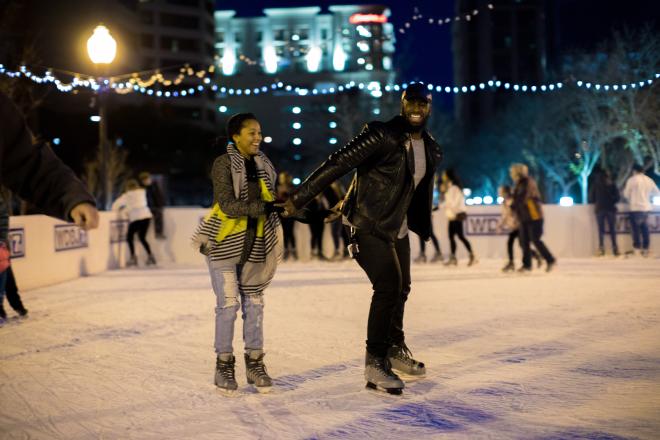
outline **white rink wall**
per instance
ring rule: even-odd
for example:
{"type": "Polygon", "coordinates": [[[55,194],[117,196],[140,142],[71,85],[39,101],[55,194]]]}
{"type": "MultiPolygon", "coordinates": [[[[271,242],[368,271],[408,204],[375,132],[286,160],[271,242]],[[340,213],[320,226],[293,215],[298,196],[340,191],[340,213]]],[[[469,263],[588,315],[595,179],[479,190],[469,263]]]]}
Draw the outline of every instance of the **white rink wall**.
{"type": "MultiPolygon", "coordinates": [[[[128,224],[115,213],[102,212],[100,228],[86,233],[75,226],[41,215],[12,217],[10,221],[10,238],[13,256],[12,263],[20,290],[26,290],[54,284],[88,275],[122,267],[128,250],[123,238],[128,224]]],[[[559,259],[569,257],[591,257],[597,249],[597,229],[592,205],[565,207],[555,205],[544,205],[545,231],[543,239],[550,249],[559,259]]],[[[207,210],[202,208],[166,208],[164,216],[166,240],[155,240],[153,226],[149,232],[148,239],[159,264],[201,265],[204,261],[201,255],[190,246],[190,237],[207,210]]],[[[479,258],[506,258],[506,232],[498,233],[496,226],[500,210],[499,206],[468,207],[468,218],[465,224],[466,234],[479,258]]],[[[617,222],[619,250],[624,251],[632,248],[625,207],[621,206],[617,222]]],[[[307,225],[296,223],[295,230],[299,259],[309,260],[310,233],[307,225]]],[[[433,216],[435,231],[444,255],[449,253],[446,218],[439,210],[433,216]]],[[[660,255],[660,209],[650,215],[651,249],[656,255],[660,255]]],[[[324,254],[331,257],[334,251],[329,228],[325,227],[324,254]]],[[[145,254],[136,236],[135,244],[139,262],[144,265],[145,254]]],[[[419,242],[415,234],[411,234],[412,257],[419,253],[419,242]]],[[[458,258],[466,256],[463,246],[458,242],[458,258]]],[[[433,246],[428,242],[426,256],[433,256],[433,246]]],[[[605,245],[609,252],[609,239],[605,245]]]]}

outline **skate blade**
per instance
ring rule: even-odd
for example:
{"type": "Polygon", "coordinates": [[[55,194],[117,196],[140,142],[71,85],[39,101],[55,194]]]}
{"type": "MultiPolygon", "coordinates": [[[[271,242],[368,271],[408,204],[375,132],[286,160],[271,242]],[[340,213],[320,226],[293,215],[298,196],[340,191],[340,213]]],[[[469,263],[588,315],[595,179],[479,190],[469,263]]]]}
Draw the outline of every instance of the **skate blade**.
{"type": "Polygon", "coordinates": [[[216,389],[217,393],[222,395],[226,397],[237,397],[239,394],[238,390],[231,390],[220,388],[216,386],[216,389]]]}
{"type": "Polygon", "coordinates": [[[259,394],[267,394],[271,393],[273,387],[271,386],[264,386],[260,387],[254,386],[254,387],[259,394]]]}
{"type": "Polygon", "coordinates": [[[402,388],[386,388],[380,387],[373,383],[369,382],[367,382],[366,387],[367,389],[379,392],[383,392],[392,395],[401,395],[403,390],[402,388]]]}
{"type": "Polygon", "coordinates": [[[402,380],[407,382],[411,382],[422,379],[426,378],[426,374],[425,373],[421,375],[410,375],[403,372],[399,370],[393,369],[391,370],[402,380]]]}

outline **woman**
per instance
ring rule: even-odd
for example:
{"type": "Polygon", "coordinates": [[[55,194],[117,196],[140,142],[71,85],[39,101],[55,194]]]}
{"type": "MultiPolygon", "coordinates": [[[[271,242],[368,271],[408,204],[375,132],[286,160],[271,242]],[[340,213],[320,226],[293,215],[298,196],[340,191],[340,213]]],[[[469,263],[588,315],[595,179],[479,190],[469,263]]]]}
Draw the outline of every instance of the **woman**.
{"type": "Polygon", "coordinates": [[[127,241],[130,252],[130,258],[127,263],[127,266],[137,266],[134,243],[134,237],[137,232],[137,234],[141,243],[148,255],[146,265],[155,265],[156,261],[151,252],[150,246],[146,238],[152,214],[147,204],[146,190],[140,186],[137,180],[133,179],[129,179],[125,185],[125,191],[112,205],[112,210],[126,210],[128,214],[129,224],[127,235],[127,241]]]}
{"type": "Polygon", "coordinates": [[[475,264],[477,260],[472,250],[470,242],[466,238],[463,231],[463,223],[467,217],[466,209],[462,187],[459,177],[453,169],[448,169],[442,175],[442,180],[443,186],[446,190],[445,193],[444,210],[449,222],[448,226],[450,243],[451,254],[445,265],[457,265],[456,252],[456,235],[464,245],[469,254],[469,259],[468,266],[475,264]]]}
{"type": "Polygon", "coordinates": [[[510,175],[515,185],[513,193],[512,209],[520,226],[519,240],[523,251],[523,265],[518,271],[522,273],[531,271],[532,267],[531,260],[532,256],[531,243],[546,261],[546,271],[550,273],[557,261],[541,239],[543,232],[543,212],[540,192],[535,180],[529,175],[527,166],[523,164],[513,164],[510,168],[510,175]]]}
{"type": "Polygon", "coordinates": [[[259,149],[262,139],[260,124],[252,113],[241,113],[231,117],[227,124],[227,154],[220,155],[214,162],[212,173],[214,192],[214,204],[212,210],[205,218],[193,237],[193,241],[201,252],[206,255],[213,288],[216,297],[215,340],[216,361],[215,384],[225,394],[232,394],[238,387],[235,377],[235,360],[232,344],[236,317],[240,305],[242,310],[247,382],[255,385],[259,392],[268,392],[273,384],[264,364],[263,333],[264,291],[273,277],[278,263],[282,256],[283,233],[278,214],[273,206],[277,174],[271,162],[259,149]]]}
{"type": "MultiPolygon", "coordinates": [[[[510,272],[515,270],[513,246],[516,239],[519,238],[519,224],[512,210],[511,206],[513,202],[513,196],[511,186],[505,185],[498,188],[498,195],[504,199],[501,205],[501,216],[498,225],[498,230],[505,229],[509,231],[507,243],[508,262],[502,269],[503,272],[510,272]]],[[[536,251],[531,250],[532,255],[537,261],[538,266],[541,267],[541,257],[536,251]]]]}

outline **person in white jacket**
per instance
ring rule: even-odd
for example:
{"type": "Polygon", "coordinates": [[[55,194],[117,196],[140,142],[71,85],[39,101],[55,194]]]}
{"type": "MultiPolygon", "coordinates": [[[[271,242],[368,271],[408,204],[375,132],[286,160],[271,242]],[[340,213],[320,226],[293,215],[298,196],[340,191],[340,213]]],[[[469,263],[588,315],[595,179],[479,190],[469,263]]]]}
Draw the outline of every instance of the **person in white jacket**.
{"type": "Polygon", "coordinates": [[[650,237],[648,223],[648,217],[649,213],[652,209],[651,200],[652,196],[660,196],[660,191],[654,181],[644,174],[643,166],[638,165],[633,166],[633,174],[626,182],[623,192],[623,196],[627,199],[629,206],[629,217],[633,242],[633,247],[635,251],[641,250],[642,256],[647,257],[649,253],[650,237]]]}
{"type": "Polygon", "coordinates": [[[123,210],[127,212],[129,223],[127,235],[127,241],[130,252],[130,258],[127,263],[127,266],[137,266],[137,259],[135,254],[134,237],[136,233],[148,255],[147,261],[147,265],[155,265],[156,263],[146,238],[152,215],[147,203],[146,190],[140,186],[136,179],[129,179],[125,185],[125,192],[113,202],[112,207],[113,211],[123,210]]]}
{"type": "Polygon", "coordinates": [[[447,169],[442,175],[442,187],[445,188],[444,199],[444,211],[448,220],[448,226],[451,254],[445,265],[457,265],[456,252],[456,235],[460,239],[469,253],[469,259],[468,266],[471,266],[477,262],[470,243],[466,238],[463,231],[463,223],[467,217],[465,201],[460,180],[456,173],[453,169],[447,169]]]}

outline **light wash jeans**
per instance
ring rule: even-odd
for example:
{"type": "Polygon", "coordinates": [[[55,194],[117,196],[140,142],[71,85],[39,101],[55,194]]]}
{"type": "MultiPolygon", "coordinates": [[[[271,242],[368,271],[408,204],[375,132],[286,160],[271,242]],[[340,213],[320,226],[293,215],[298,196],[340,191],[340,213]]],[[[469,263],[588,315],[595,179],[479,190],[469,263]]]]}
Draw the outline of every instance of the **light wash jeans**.
{"type": "Polygon", "coordinates": [[[242,310],[243,326],[243,338],[246,351],[263,349],[263,312],[264,306],[263,293],[247,295],[243,294],[238,281],[243,266],[207,260],[213,289],[216,296],[215,321],[215,350],[217,354],[228,353],[233,353],[234,324],[240,304],[242,310]]]}

